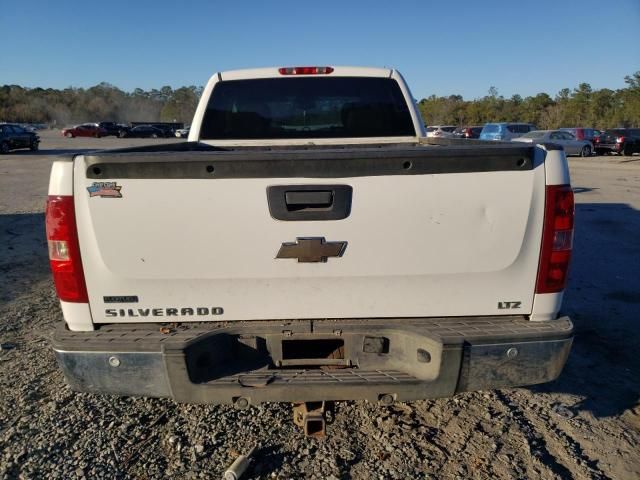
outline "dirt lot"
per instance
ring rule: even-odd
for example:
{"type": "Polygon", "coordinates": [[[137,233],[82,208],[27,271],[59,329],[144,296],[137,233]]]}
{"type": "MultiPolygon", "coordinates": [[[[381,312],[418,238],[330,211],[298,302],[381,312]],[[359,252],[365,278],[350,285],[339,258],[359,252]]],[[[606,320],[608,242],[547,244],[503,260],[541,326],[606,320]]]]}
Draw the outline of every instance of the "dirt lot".
{"type": "Polygon", "coordinates": [[[517,478],[640,479],[640,360],[636,350],[640,342],[640,161],[640,156],[573,158],[569,161],[578,204],[574,260],[563,310],[575,320],[577,334],[570,359],[560,379],[544,386],[464,394],[454,398],[383,407],[360,402],[339,403],[326,440],[304,439],[292,425],[288,405],[271,405],[244,411],[223,407],[179,405],[167,400],[105,397],[71,392],[65,384],[47,342],[47,334],[61,318],[48,271],[43,212],[52,155],[75,150],[143,144],[150,140],[88,139],[64,139],[54,132],[44,132],[41,153],[18,152],[0,157],[0,342],[14,348],[0,351],[0,478],[218,478],[238,453],[260,444],[250,478],[517,478]]]}

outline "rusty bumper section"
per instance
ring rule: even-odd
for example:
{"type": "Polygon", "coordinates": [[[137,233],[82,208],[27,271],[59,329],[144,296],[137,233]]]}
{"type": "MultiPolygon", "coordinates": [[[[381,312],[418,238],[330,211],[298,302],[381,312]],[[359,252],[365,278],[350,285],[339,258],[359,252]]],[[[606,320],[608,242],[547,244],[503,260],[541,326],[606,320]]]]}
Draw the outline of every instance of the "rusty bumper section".
{"type": "Polygon", "coordinates": [[[457,392],[543,383],[557,378],[566,362],[573,338],[573,326],[568,316],[545,322],[532,322],[522,317],[277,321],[184,324],[170,328],[149,324],[103,326],[94,332],[70,332],[62,325],[53,333],[52,343],[59,363],[69,384],[78,391],[173,398],[179,402],[233,404],[241,408],[263,402],[296,402],[365,399],[384,403],[450,396],[457,392]]]}

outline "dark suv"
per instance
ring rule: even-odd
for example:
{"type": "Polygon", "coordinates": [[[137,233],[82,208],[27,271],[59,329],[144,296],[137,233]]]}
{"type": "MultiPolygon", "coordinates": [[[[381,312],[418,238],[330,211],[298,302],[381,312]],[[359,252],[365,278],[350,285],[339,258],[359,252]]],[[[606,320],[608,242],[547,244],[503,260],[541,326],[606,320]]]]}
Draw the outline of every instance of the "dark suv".
{"type": "Polygon", "coordinates": [[[12,150],[29,148],[27,149],[34,151],[38,150],[40,140],[38,135],[33,132],[27,130],[21,126],[16,124],[0,124],[0,153],[5,154],[12,150]]]}
{"type": "Polygon", "coordinates": [[[125,125],[114,123],[116,122],[101,122],[97,125],[103,129],[107,132],[106,136],[114,136],[122,138],[129,129],[129,127],[125,125]]]}
{"type": "Polygon", "coordinates": [[[613,153],[629,156],[635,153],[640,153],[640,128],[616,128],[614,129],[607,129],[599,138],[599,142],[596,143],[596,154],[613,153]]]}

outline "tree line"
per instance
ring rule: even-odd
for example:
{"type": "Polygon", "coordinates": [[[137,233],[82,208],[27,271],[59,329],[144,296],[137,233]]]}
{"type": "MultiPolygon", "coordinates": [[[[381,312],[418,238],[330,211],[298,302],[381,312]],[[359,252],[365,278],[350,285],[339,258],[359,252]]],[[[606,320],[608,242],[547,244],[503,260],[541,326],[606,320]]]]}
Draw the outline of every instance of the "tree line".
{"type": "Polygon", "coordinates": [[[51,126],[61,126],[85,122],[112,121],[124,123],[131,122],[152,122],[161,121],[190,123],[202,91],[202,87],[192,86],[173,89],[168,86],[148,91],[138,88],[131,92],[126,92],[108,83],[102,83],[88,89],[78,88],[55,89],[27,88],[15,85],[5,85],[0,88],[0,121],[23,123],[45,123],[51,126]]]}
{"type": "Polygon", "coordinates": [[[604,89],[595,90],[587,83],[582,83],[572,90],[565,88],[552,98],[547,92],[524,98],[517,94],[508,99],[499,95],[495,87],[490,88],[487,95],[479,99],[469,101],[458,95],[439,97],[433,95],[418,102],[424,120],[427,125],[482,125],[487,122],[514,121],[531,123],[542,129],[549,129],[575,126],[600,128],[623,127],[640,127],[640,71],[624,78],[626,87],[618,90],[604,89]]]}
{"type": "MultiPolygon", "coordinates": [[[[500,95],[495,87],[491,87],[487,95],[479,99],[465,100],[460,94],[441,97],[433,95],[420,100],[418,104],[426,124],[481,125],[487,122],[516,121],[532,123],[540,128],[556,128],[564,126],[579,126],[600,128],[615,127],[640,127],[640,71],[625,77],[626,87],[618,90],[604,89],[595,90],[587,83],[582,83],[572,90],[565,87],[553,97],[546,93],[525,97],[518,95],[506,98],[500,95]]],[[[126,92],[108,83],[102,83],[90,88],[43,89],[8,85],[0,86],[0,121],[24,123],[45,123],[55,127],[91,121],[110,121],[123,122],[138,121],[147,122],[161,121],[190,123],[203,89],[197,86],[184,87],[173,89],[168,86],[147,91],[138,88],[131,92],[126,92]]]]}

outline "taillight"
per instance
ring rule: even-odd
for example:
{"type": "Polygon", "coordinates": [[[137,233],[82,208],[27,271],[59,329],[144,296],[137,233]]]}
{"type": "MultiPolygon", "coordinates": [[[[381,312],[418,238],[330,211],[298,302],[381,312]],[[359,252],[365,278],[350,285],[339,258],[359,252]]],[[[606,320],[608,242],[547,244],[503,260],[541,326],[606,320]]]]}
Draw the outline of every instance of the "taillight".
{"type": "Polygon", "coordinates": [[[335,68],[331,67],[306,66],[308,67],[283,67],[278,70],[281,75],[306,75],[325,74],[329,74],[333,72],[335,68]]]}
{"type": "Polygon", "coordinates": [[[68,302],[84,303],[88,302],[86,286],[82,266],[75,217],[73,196],[48,196],[46,208],[46,230],[49,252],[50,264],[57,293],[60,300],[68,302]]]}
{"type": "Polygon", "coordinates": [[[618,143],[624,143],[625,137],[623,136],[621,136],[616,139],[617,144],[618,143]]]}
{"type": "Polygon", "coordinates": [[[560,292],[565,288],[573,241],[574,217],[574,196],[570,185],[554,185],[546,187],[546,193],[544,223],[540,261],[536,289],[536,293],[549,293],[560,292]]]}

